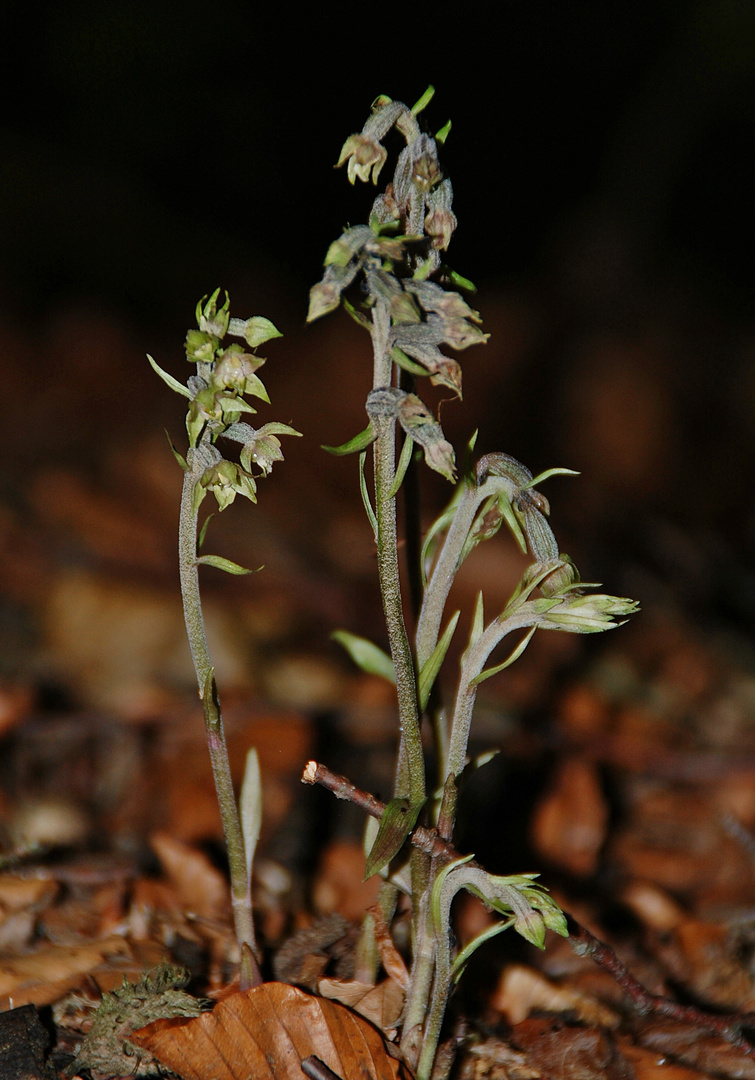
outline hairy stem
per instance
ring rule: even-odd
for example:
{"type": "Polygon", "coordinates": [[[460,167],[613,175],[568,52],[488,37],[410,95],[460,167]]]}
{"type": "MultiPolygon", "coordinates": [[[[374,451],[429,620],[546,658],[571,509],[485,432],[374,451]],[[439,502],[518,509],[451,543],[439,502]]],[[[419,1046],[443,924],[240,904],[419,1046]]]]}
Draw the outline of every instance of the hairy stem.
{"type": "Polygon", "coordinates": [[[213,453],[213,448],[201,445],[188,452],[182,493],[179,526],[179,568],[186,629],[204,712],[209,753],[228,855],[235,931],[239,944],[248,946],[253,956],[257,953],[251,899],[251,884],[248,876],[242,830],[233,785],[222,717],[217,697],[213,671],[202,611],[196,555],[198,511],[194,506],[195,489],[213,453]]]}

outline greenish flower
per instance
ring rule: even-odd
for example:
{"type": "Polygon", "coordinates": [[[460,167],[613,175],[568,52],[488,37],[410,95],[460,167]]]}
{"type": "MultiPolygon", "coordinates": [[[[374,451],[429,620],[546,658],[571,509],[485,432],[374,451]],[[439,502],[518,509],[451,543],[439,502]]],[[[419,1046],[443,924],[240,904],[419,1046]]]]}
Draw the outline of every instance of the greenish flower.
{"type": "Polygon", "coordinates": [[[218,287],[209,298],[203,297],[197,305],[196,312],[197,323],[200,331],[222,339],[228,330],[230,301],[229,296],[225,292],[225,301],[219,309],[216,303],[221,291],[218,287]]]}
{"type": "Polygon", "coordinates": [[[215,496],[220,512],[233,503],[238,493],[256,503],[256,482],[253,476],[236,463],[224,459],[204,471],[197,488],[201,490],[200,501],[206,492],[211,491],[215,496]]]}
{"type": "Polygon", "coordinates": [[[375,185],[381,170],[387,158],[387,152],[377,140],[360,132],[349,137],[344,144],[336,168],[348,162],[347,170],[349,182],[353,185],[357,178],[364,182],[368,182],[371,178],[375,185]]]}

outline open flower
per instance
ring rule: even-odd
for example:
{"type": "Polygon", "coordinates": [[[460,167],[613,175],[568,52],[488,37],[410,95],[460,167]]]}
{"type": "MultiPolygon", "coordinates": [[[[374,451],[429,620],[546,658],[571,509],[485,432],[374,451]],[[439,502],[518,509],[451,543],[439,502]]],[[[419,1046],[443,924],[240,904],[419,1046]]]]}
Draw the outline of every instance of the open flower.
{"type": "Polygon", "coordinates": [[[363,133],[351,135],[343,146],[336,168],[349,161],[347,169],[349,182],[353,185],[357,178],[364,182],[368,182],[371,174],[372,182],[376,184],[380,172],[387,158],[387,152],[377,140],[363,133]]]}

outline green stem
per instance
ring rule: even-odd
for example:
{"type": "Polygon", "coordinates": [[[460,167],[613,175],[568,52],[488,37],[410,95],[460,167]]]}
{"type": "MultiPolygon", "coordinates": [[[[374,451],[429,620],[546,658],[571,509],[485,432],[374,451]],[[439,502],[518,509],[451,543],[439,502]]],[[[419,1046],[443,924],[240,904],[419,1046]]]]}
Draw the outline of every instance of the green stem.
{"type": "Polygon", "coordinates": [[[257,953],[251,899],[251,884],[247,870],[242,830],[232,781],[229,758],[202,611],[196,555],[198,512],[194,505],[195,490],[202,475],[217,453],[209,444],[202,443],[199,447],[188,451],[181,501],[179,528],[179,568],[186,629],[205,717],[207,740],[229,862],[234,923],[237,940],[241,946],[247,945],[253,954],[257,953]]]}

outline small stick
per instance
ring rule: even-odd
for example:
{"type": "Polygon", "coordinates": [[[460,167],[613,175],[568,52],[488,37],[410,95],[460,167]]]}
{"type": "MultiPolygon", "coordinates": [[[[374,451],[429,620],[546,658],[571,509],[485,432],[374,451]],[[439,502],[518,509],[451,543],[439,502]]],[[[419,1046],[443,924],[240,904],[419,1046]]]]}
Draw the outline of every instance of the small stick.
{"type": "MultiPolygon", "coordinates": [[[[639,1015],[661,1015],[682,1023],[697,1025],[717,1035],[749,1056],[755,1056],[755,1046],[742,1036],[742,1028],[755,1026],[755,1012],[724,1015],[714,1015],[690,1006],[684,1006],[649,991],[632,975],[611,947],[596,937],[565,910],[569,930],[569,942],[577,956],[587,956],[612,976],[628,997],[639,1015]]],[[[305,767],[301,780],[306,784],[320,784],[339,798],[351,802],[372,817],[380,818],[386,805],[369,793],[358,788],[346,778],[334,773],[325,766],[310,760],[305,767]]],[[[450,843],[441,838],[434,829],[417,826],[409,836],[412,845],[447,863],[462,856],[450,843]]],[[[472,859],[468,865],[473,866],[479,865],[472,859]]]]}

